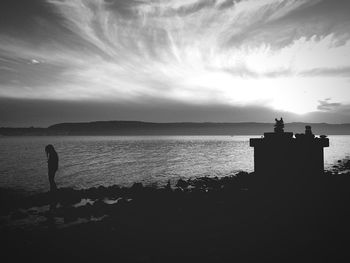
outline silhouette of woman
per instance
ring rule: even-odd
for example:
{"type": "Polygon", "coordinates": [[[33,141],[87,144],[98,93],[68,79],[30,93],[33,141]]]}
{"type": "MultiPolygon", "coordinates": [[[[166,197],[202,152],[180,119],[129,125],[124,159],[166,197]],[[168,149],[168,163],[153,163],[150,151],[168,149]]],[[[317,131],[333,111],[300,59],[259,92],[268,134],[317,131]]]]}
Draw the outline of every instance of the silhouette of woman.
{"type": "Polygon", "coordinates": [[[45,147],[45,151],[47,156],[48,168],[48,175],[50,186],[50,191],[53,192],[57,190],[57,188],[56,184],[54,180],[55,174],[58,169],[58,155],[53,146],[53,145],[50,144],[45,147]]]}

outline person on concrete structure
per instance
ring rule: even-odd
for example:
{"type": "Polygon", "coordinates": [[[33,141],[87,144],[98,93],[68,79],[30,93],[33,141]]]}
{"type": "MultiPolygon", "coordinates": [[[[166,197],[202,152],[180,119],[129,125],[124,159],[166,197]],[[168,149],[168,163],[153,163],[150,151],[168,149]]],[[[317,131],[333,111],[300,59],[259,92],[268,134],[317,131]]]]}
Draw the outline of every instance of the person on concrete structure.
{"type": "Polygon", "coordinates": [[[277,133],[283,133],[284,131],[284,122],[282,116],[279,121],[276,117],[275,119],[275,123],[276,122],[274,126],[274,132],[277,133]]]}
{"type": "Polygon", "coordinates": [[[305,126],[305,136],[306,136],[314,138],[315,137],[313,133],[312,134],[311,126],[307,125],[309,126],[305,126]]]}

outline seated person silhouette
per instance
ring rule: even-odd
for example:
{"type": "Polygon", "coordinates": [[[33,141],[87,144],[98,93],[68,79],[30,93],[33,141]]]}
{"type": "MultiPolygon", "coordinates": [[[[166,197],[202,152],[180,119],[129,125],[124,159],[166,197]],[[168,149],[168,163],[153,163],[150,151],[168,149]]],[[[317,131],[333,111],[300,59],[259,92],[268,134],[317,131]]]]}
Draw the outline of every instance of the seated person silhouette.
{"type": "Polygon", "coordinates": [[[277,133],[283,133],[284,131],[284,122],[282,118],[281,117],[279,121],[276,117],[275,119],[274,132],[277,133]]]}
{"type": "Polygon", "coordinates": [[[305,136],[308,138],[313,138],[316,136],[312,133],[311,126],[307,125],[309,126],[305,126],[305,136]]]}
{"type": "Polygon", "coordinates": [[[57,189],[56,182],[55,184],[54,178],[56,173],[58,169],[58,155],[53,146],[53,145],[50,144],[45,147],[45,151],[47,156],[48,168],[48,175],[50,186],[50,190],[51,192],[55,192],[57,189]]]}

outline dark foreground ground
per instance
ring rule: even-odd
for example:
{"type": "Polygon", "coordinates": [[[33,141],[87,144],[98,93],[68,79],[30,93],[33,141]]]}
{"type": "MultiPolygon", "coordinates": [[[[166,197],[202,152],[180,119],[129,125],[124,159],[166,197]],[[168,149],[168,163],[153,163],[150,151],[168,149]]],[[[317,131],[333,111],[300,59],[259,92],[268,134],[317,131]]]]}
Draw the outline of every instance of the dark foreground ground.
{"type": "Polygon", "coordinates": [[[203,178],[187,181],[180,180],[175,188],[168,187],[157,189],[136,184],[130,188],[119,188],[118,186],[93,188],[85,190],[59,189],[56,198],[58,203],[55,209],[49,210],[50,198],[48,193],[21,198],[3,190],[1,196],[1,262],[19,262],[24,260],[34,262],[71,262],[75,261],[102,262],[350,262],[350,178],[349,174],[335,176],[329,173],[309,180],[297,179],[290,181],[278,180],[272,184],[258,175],[242,173],[237,176],[218,179],[203,178]]]}

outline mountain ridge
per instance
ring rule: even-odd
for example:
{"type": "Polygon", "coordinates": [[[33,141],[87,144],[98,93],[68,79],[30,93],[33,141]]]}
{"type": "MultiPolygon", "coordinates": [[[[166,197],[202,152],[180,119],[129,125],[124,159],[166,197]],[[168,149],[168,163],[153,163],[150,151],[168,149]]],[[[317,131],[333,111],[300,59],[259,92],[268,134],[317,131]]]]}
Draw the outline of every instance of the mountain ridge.
{"type": "MultiPolygon", "coordinates": [[[[68,122],[53,124],[46,128],[37,128],[33,127],[27,128],[18,128],[4,127],[0,128],[0,135],[6,136],[35,135],[126,135],[215,135],[261,135],[265,132],[269,132],[273,131],[274,123],[260,122],[172,122],[164,123],[137,121],[115,121],[110,121],[73,122],[68,122]]],[[[290,123],[285,123],[285,131],[297,133],[303,133],[306,125],[312,126],[314,134],[339,135],[350,135],[350,123],[336,124],[320,123],[292,122],[290,123]]]]}

